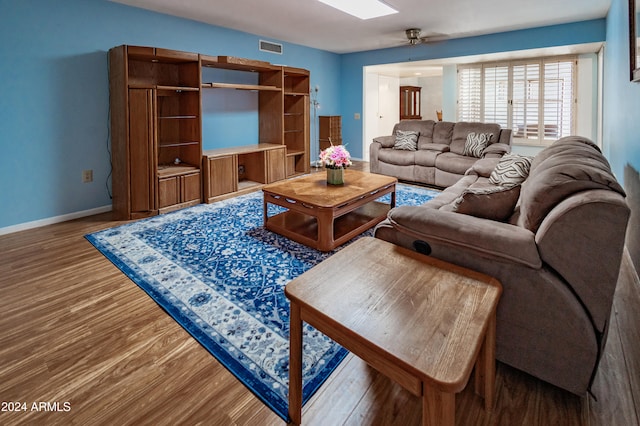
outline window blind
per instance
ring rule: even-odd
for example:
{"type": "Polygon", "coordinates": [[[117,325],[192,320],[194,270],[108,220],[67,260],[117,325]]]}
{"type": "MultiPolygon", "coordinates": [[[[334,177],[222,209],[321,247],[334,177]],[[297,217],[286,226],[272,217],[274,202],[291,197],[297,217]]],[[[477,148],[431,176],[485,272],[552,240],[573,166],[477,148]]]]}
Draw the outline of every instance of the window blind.
{"type": "Polygon", "coordinates": [[[477,122],[481,121],[481,95],[482,91],[481,68],[472,67],[458,69],[458,121],[477,122]]]}
{"type": "Polygon", "coordinates": [[[546,145],[555,140],[573,133],[575,125],[575,78],[577,62],[573,56],[561,58],[542,58],[512,62],[465,65],[458,68],[458,121],[476,121],[496,123],[513,130],[514,138],[525,139],[530,143],[546,145]]]}

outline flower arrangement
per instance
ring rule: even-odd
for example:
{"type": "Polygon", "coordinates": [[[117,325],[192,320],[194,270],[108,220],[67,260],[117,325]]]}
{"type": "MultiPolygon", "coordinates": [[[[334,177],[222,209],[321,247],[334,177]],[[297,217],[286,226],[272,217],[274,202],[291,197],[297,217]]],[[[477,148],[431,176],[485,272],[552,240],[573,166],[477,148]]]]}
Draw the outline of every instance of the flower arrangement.
{"type": "Polygon", "coordinates": [[[320,153],[319,157],[322,163],[326,168],[333,169],[345,168],[352,165],[350,154],[342,145],[333,145],[333,144],[327,148],[320,153]]]}

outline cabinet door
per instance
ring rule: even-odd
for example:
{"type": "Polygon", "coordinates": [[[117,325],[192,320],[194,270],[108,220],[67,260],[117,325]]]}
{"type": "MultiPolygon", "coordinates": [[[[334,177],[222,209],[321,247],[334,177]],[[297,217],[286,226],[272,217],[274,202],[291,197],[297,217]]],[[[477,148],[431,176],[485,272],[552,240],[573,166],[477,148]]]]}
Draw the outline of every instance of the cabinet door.
{"type": "Polygon", "coordinates": [[[267,183],[270,183],[285,179],[286,175],[285,156],[285,148],[284,148],[266,151],[267,167],[267,183]]]}
{"type": "Polygon", "coordinates": [[[180,192],[179,177],[170,177],[168,178],[163,178],[158,180],[158,208],[160,209],[174,205],[180,203],[180,192]]]}
{"type": "Polygon", "coordinates": [[[194,201],[201,201],[201,181],[200,172],[181,176],[181,202],[194,201]]]}
{"type": "Polygon", "coordinates": [[[128,152],[129,156],[130,196],[131,212],[146,212],[154,209],[156,172],[155,135],[155,97],[153,89],[129,89],[129,147],[128,152]]]}
{"type": "Polygon", "coordinates": [[[237,191],[238,178],[237,161],[235,156],[231,155],[230,156],[216,157],[206,159],[208,171],[206,178],[205,185],[207,189],[206,199],[228,193],[237,191]]]}

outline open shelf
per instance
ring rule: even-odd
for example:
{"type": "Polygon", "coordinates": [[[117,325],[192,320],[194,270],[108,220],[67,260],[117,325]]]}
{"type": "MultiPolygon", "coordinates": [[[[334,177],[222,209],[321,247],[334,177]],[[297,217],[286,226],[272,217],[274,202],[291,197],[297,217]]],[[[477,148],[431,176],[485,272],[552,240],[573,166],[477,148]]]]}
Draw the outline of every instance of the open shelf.
{"type": "Polygon", "coordinates": [[[220,83],[213,82],[209,83],[203,83],[202,86],[204,88],[213,88],[232,89],[239,90],[262,91],[276,91],[280,93],[281,89],[275,86],[257,85],[246,84],[226,83],[220,83]]]}
{"type": "Polygon", "coordinates": [[[181,175],[194,172],[199,170],[199,168],[195,166],[186,164],[175,165],[171,164],[167,164],[165,165],[158,165],[158,175],[160,178],[164,178],[181,175]]]}
{"type": "Polygon", "coordinates": [[[265,185],[264,184],[264,183],[254,181],[245,179],[244,180],[240,180],[238,183],[238,191],[240,191],[254,187],[261,186],[265,185]]]}
{"type": "Polygon", "coordinates": [[[161,148],[173,147],[177,147],[193,145],[199,145],[199,141],[176,141],[174,142],[161,142],[157,145],[161,148]]]}
{"type": "Polygon", "coordinates": [[[262,72],[278,70],[280,67],[272,65],[268,62],[235,57],[231,56],[216,56],[200,55],[202,66],[207,67],[227,69],[254,72],[262,72]]]}

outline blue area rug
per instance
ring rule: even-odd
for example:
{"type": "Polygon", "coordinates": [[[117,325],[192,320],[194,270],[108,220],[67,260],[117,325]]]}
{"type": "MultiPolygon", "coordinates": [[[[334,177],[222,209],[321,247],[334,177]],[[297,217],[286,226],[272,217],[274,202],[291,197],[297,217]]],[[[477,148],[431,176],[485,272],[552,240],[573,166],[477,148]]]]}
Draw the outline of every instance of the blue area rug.
{"type": "MultiPolygon", "coordinates": [[[[289,303],[284,294],[284,286],[291,280],[333,254],[320,252],[263,229],[262,191],[211,204],[204,204],[90,234],[85,237],[132,280],[144,290],[230,371],[270,408],[286,421],[288,416],[289,303]]],[[[303,403],[307,401],[347,354],[346,350],[309,326],[304,327],[303,403]]],[[[404,185],[397,185],[397,205],[418,205],[437,195],[436,191],[404,185]]],[[[280,207],[270,205],[269,216],[281,211],[280,207]]]]}

